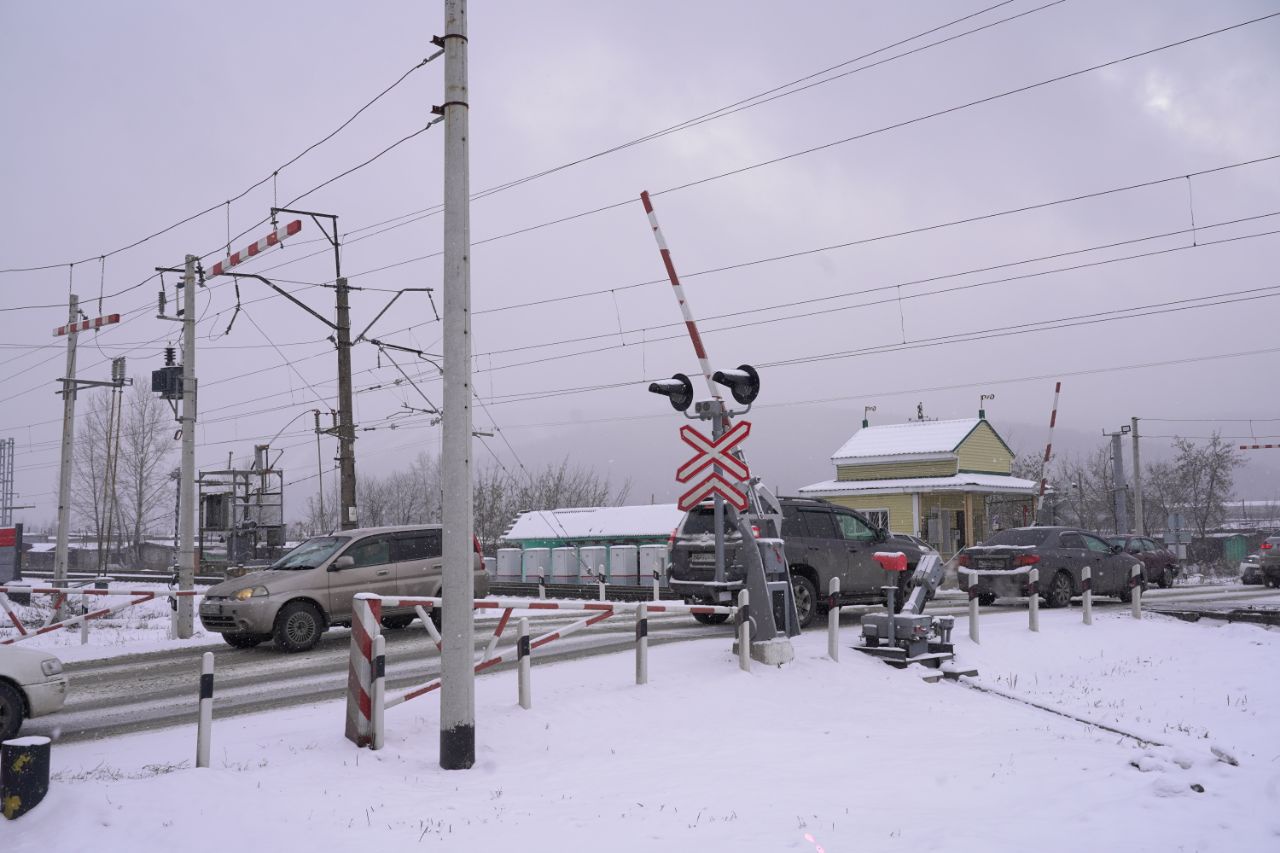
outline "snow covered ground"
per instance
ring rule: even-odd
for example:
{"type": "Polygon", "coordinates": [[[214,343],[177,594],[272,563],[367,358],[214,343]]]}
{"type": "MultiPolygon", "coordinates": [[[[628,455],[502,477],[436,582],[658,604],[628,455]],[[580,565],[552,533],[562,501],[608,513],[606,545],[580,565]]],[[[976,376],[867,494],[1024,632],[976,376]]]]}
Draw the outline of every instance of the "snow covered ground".
{"type": "Polygon", "coordinates": [[[649,686],[636,687],[629,653],[533,668],[533,710],[518,708],[514,672],[491,673],[477,679],[477,765],[468,772],[439,770],[437,693],[390,710],[385,750],[358,750],[344,739],[341,702],[214,721],[212,769],[194,770],[195,730],[187,728],[53,747],[55,779],[43,805],[0,831],[6,852],[66,848],[90,838],[96,850],[293,850],[354,844],[449,850],[686,850],[1137,851],[1280,850],[1279,632],[1248,625],[1188,624],[1152,615],[1137,623],[1122,612],[1097,613],[1090,629],[1074,610],[1043,612],[1041,633],[1027,633],[1024,612],[984,616],[982,646],[969,643],[964,619],[957,620],[958,660],[979,667],[980,683],[1168,743],[1169,747],[1143,747],[1131,739],[954,683],[926,684],[912,671],[897,671],[851,650],[857,628],[845,625],[841,661],[827,660],[821,631],[797,638],[794,663],[742,673],[721,637],[652,649],[649,686]],[[1236,767],[1214,758],[1213,746],[1239,760],[1236,767]]]}

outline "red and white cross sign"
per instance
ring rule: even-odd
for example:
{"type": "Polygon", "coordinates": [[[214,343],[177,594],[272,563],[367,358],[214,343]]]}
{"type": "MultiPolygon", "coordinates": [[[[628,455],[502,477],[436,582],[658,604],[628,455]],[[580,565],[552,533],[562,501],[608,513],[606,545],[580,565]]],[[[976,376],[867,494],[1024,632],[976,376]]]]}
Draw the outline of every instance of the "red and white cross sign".
{"type": "MultiPolygon", "coordinates": [[[[697,452],[676,471],[677,482],[688,483],[697,475],[717,465],[732,479],[739,482],[748,481],[750,474],[749,467],[742,460],[731,454],[732,450],[750,435],[751,422],[739,421],[717,439],[711,439],[689,425],[681,426],[680,438],[697,452]]],[[[727,478],[712,470],[697,480],[690,489],[681,496],[678,502],[679,509],[686,510],[717,494],[743,512],[747,509],[748,503],[745,495],[727,478]]]]}

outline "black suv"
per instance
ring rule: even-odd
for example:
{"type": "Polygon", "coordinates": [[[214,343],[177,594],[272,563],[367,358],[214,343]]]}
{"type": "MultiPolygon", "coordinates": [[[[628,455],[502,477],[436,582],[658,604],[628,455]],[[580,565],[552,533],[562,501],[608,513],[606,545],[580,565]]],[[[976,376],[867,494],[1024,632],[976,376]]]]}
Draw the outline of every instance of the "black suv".
{"type": "MultiPolygon", "coordinates": [[[[909,576],[923,553],[915,543],[882,530],[855,511],[820,499],[780,497],[783,513],[782,532],[800,626],[807,627],[826,608],[830,579],[840,577],[840,604],[876,604],[884,602],[883,586],[896,585],[900,589],[895,601],[899,607],[904,599],[909,576]],[[903,552],[908,559],[907,572],[886,572],[874,558],[876,551],[903,552]]],[[[714,522],[713,505],[705,502],[688,512],[673,537],[670,549],[670,587],[689,602],[714,603],[716,591],[742,589],[746,575],[738,557],[740,538],[736,529],[729,526],[725,532],[725,586],[715,586],[714,522]]],[[[705,623],[724,621],[713,616],[694,616],[705,623]]]]}

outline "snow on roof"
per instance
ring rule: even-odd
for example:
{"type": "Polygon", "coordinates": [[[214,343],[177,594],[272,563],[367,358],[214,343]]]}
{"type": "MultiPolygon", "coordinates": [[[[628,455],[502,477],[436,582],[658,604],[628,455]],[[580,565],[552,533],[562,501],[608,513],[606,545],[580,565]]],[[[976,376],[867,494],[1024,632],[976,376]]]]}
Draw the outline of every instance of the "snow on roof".
{"type": "Polygon", "coordinates": [[[859,493],[890,493],[948,491],[976,491],[1032,495],[1037,491],[1038,485],[1035,481],[1009,476],[993,474],[963,473],[954,476],[850,481],[830,480],[801,487],[798,491],[803,495],[818,497],[828,495],[859,493]]]}
{"type": "Polygon", "coordinates": [[[632,506],[569,508],[521,513],[503,537],[507,540],[542,539],[575,539],[620,538],[642,536],[667,536],[678,526],[685,513],[674,504],[632,506]]]}
{"type": "Polygon", "coordinates": [[[849,460],[866,461],[870,458],[909,456],[932,456],[953,454],[958,446],[981,421],[976,418],[950,420],[920,421],[864,427],[859,430],[831,456],[833,462],[849,460]]]}

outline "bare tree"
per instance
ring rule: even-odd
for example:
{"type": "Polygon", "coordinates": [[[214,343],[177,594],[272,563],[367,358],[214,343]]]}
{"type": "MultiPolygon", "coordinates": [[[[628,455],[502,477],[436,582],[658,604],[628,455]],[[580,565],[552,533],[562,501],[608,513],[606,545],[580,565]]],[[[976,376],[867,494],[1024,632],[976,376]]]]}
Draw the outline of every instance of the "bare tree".
{"type": "Polygon", "coordinates": [[[141,546],[145,535],[153,530],[165,528],[172,514],[174,481],[169,476],[169,457],[174,447],[169,430],[172,419],[171,413],[158,397],[151,394],[145,378],[137,376],[131,389],[124,394],[121,433],[121,446],[118,464],[117,484],[120,515],[135,565],[142,565],[141,546]]]}
{"type": "Polygon", "coordinates": [[[87,405],[82,406],[76,422],[76,439],[73,449],[73,482],[71,506],[81,528],[86,528],[100,541],[106,530],[108,497],[103,490],[107,475],[108,425],[110,410],[110,391],[100,390],[88,395],[87,405]]]}
{"type": "Polygon", "coordinates": [[[1242,463],[1238,450],[1222,440],[1220,433],[1215,432],[1207,442],[1200,444],[1191,439],[1174,438],[1174,447],[1177,453],[1174,463],[1183,482],[1183,496],[1186,510],[1190,514],[1194,530],[1203,538],[1209,530],[1221,523],[1225,516],[1225,505],[1233,492],[1235,471],[1242,463]]]}

